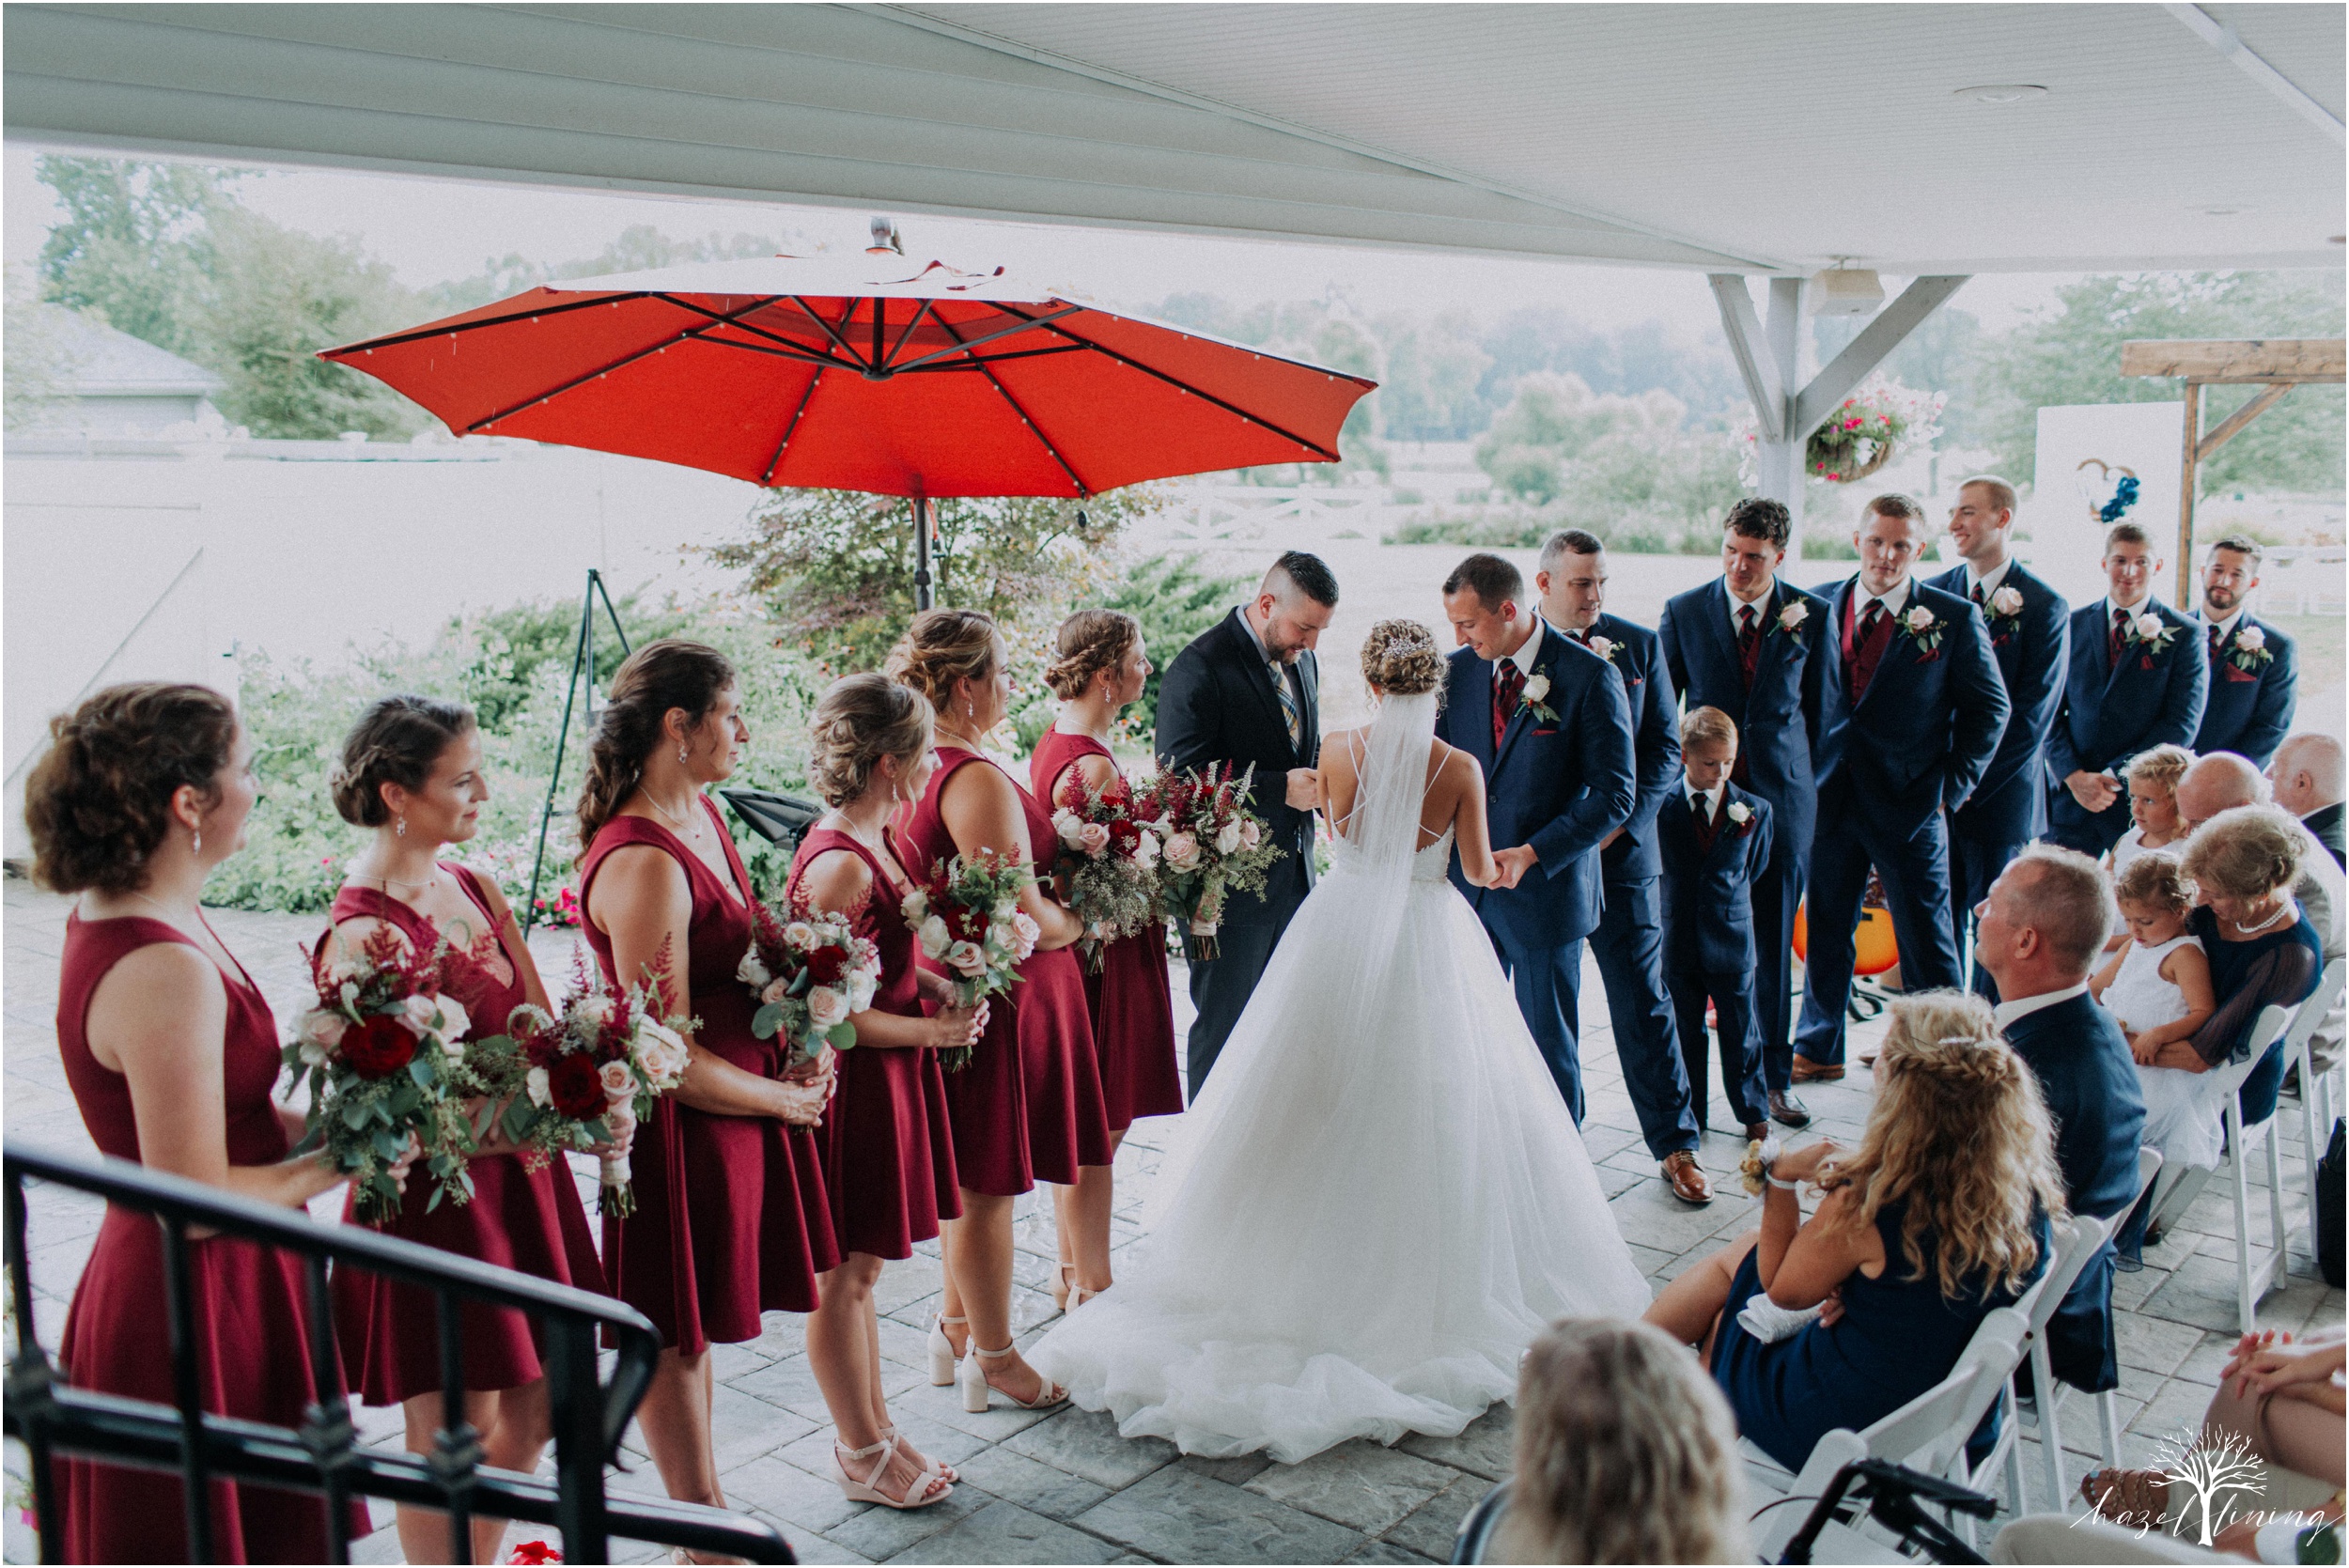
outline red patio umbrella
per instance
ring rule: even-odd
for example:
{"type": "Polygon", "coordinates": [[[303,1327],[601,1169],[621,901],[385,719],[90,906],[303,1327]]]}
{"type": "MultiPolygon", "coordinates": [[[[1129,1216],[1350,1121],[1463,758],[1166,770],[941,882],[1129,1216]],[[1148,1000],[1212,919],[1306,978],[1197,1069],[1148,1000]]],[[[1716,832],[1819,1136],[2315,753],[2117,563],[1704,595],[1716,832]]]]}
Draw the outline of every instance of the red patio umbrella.
{"type": "Polygon", "coordinates": [[[1339,427],[1375,382],[1148,319],[1110,312],[1005,278],[868,253],[846,258],[778,256],[697,264],[552,284],[420,327],[324,351],[320,357],[372,375],[433,411],[455,435],[500,434],[669,461],[774,487],[827,488],[907,496],[916,507],[918,603],[928,603],[926,502],[937,497],[1015,495],[1083,497],[1143,480],[1260,464],[1337,461],[1339,427]]]}

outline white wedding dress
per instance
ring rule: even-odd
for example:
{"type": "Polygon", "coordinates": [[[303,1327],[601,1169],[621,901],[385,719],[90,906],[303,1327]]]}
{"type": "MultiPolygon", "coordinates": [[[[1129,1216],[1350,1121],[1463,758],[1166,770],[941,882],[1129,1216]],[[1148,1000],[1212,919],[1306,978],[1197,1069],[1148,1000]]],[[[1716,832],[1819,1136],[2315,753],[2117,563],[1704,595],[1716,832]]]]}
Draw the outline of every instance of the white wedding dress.
{"type": "Polygon", "coordinates": [[[1201,1096],[1182,1119],[1145,1217],[1147,1235],[1112,1290],[1070,1313],[1029,1355],[1085,1408],[1112,1412],[1123,1435],[1164,1436],[1189,1453],[1222,1457],[1261,1450],[1293,1463],[1355,1436],[1391,1443],[1409,1432],[1455,1435],[1495,1401],[1513,1399],[1520,1355],[1550,1322],[1568,1315],[1637,1316],[1652,1295],[1619,1234],[1576,1126],[1522,1019],[1486,931],[1446,877],[1453,833],[1415,853],[1436,709],[1434,694],[1387,698],[1370,730],[1358,804],[1323,878],[1289,925],[1201,1096]]]}

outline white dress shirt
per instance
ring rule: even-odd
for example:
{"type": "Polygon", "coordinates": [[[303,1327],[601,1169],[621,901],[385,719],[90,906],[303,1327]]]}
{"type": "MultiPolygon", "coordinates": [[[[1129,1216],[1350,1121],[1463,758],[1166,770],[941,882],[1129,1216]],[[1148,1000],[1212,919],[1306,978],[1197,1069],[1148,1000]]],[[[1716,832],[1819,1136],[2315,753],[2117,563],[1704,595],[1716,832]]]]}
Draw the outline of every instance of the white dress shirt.
{"type": "Polygon", "coordinates": [[[2209,621],[2206,615],[2199,612],[2197,617],[2204,627],[2204,635],[2206,647],[2210,628],[2215,625],[2219,631],[2222,646],[2226,639],[2232,637],[2245,613],[2239,606],[2236,611],[2221,620],[2215,623],[2209,621]]]}
{"type": "Polygon", "coordinates": [[[1734,589],[1730,589],[1724,579],[1724,586],[1727,597],[1730,629],[1734,639],[1740,633],[1739,615],[1745,608],[1750,607],[1754,613],[1757,632],[1766,633],[1768,629],[1768,608],[1777,586],[1774,576],[1759,595],[1750,600],[1740,599],[1734,589]]]}
{"type": "Polygon", "coordinates": [[[1852,604],[1853,625],[1856,629],[1864,618],[1870,602],[1881,602],[1887,613],[1897,621],[1910,598],[1911,579],[1905,575],[1892,590],[1880,596],[1868,593],[1863,582],[1856,581],[1857,597],[1852,604]]]}
{"type": "Polygon", "coordinates": [[[2150,590],[2131,604],[2122,605],[2108,595],[2104,600],[2103,617],[2106,628],[2109,629],[2114,612],[2124,612],[2133,621],[2139,614],[2148,612],[2153,597],[2150,590]]]}
{"type": "Polygon", "coordinates": [[[1985,574],[1977,572],[1971,562],[1968,562],[1966,567],[1968,598],[1978,596],[1985,601],[1995,593],[2014,564],[2013,557],[2009,556],[1985,574]]]}
{"type": "Polygon", "coordinates": [[[1692,813],[1697,810],[1701,801],[1704,818],[1708,823],[1718,821],[1726,784],[1719,785],[1708,791],[1700,791],[1689,785],[1684,774],[1684,791],[1692,813]]]}
{"type": "Polygon", "coordinates": [[[2030,997],[1999,1002],[1994,1008],[1994,1019],[2001,1032],[2018,1018],[2087,994],[2088,985],[2083,981],[2061,989],[2030,997]]]}
{"type": "Polygon", "coordinates": [[[1535,659],[1540,647],[1545,629],[1543,620],[1537,615],[1534,619],[1532,630],[1516,652],[1507,656],[1508,660],[1516,664],[1522,673],[1530,678],[1533,671],[1535,659]]]}

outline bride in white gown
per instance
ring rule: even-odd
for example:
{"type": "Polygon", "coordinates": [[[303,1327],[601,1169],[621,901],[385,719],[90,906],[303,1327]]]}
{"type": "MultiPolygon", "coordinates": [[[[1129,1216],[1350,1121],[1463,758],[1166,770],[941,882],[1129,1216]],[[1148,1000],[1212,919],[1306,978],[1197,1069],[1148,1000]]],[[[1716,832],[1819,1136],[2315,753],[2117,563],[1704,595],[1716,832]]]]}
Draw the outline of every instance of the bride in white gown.
{"type": "Polygon", "coordinates": [[[1486,931],[1445,875],[1456,835],[1470,877],[1492,877],[1481,775],[1472,760],[1432,737],[1443,662],[1424,627],[1390,621],[1374,628],[1362,662],[1381,703],[1371,725],[1328,737],[1322,759],[1337,830],[1331,867],[1292,921],[1201,1096],[1182,1119],[1147,1216],[1147,1237],[1113,1289],[1072,1312],[1030,1355],[1085,1408],[1112,1412],[1123,1435],[1168,1437],[1188,1453],[1224,1457],[1258,1450],[1292,1463],[1355,1436],[1390,1444],[1409,1431],[1451,1436],[1515,1389],[1520,1354],[1552,1320],[1568,1315],[1638,1316],[1652,1294],[1620,1236],[1578,1131],[1525,1025],[1486,931]]]}

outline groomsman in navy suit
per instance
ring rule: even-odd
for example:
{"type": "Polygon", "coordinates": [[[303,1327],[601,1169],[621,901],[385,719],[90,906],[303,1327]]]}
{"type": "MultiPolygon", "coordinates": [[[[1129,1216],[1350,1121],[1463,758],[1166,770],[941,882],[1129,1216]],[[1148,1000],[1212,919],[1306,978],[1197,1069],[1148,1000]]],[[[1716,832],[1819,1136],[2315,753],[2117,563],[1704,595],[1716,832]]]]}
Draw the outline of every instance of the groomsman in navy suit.
{"type": "Polygon", "coordinates": [[[2047,745],[2050,837],[2057,843],[2100,857],[2126,831],[2132,820],[2122,772],[2134,755],[2163,742],[2193,749],[2206,703],[2210,670],[2202,627],[2159,603],[2151,587],[2162,566],[2143,527],[2123,520],[2109,527],[2103,561],[2108,585],[2108,597],[2073,612],[2064,697],[2047,745]]]}
{"type": "Polygon", "coordinates": [[[2263,770],[2290,729],[2296,704],[2296,649],[2294,640],[2276,627],[2248,614],[2243,605],[2258,583],[2263,547],[2248,538],[2229,535],[2211,545],[2202,578],[2200,614],[2209,663],[2206,705],[2192,749],[2199,756],[2224,750],[2248,758],[2263,770]]]}
{"type": "Polygon", "coordinates": [[[1623,680],[1612,664],[1545,624],[1533,610],[1519,568],[1497,555],[1476,554],[1462,562],[1442,585],[1446,611],[1461,645],[1451,658],[1439,735],[1475,757],[1486,775],[1490,833],[1505,880],[1488,891],[1468,884],[1455,856],[1451,878],[1478,912],[1511,979],[1521,1012],[1578,1126],[1586,1110],[1577,1043],[1582,940],[1599,925],[1602,893],[1597,849],[1608,835],[1630,818],[1635,800],[1633,730],[1623,680]]]}
{"type": "Polygon", "coordinates": [[[1657,844],[1658,812],[1674,790],[1681,766],[1674,695],[1655,632],[1603,612],[1608,572],[1603,543],[1585,530],[1568,529],[1553,535],[1543,549],[1535,580],[1544,619],[1614,665],[1624,683],[1634,723],[1636,794],[1631,817],[1603,840],[1600,852],[1604,909],[1590,944],[1602,979],[1618,1057],[1644,1141],[1675,1197],[1693,1205],[1711,1202],[1713,1188],[1695,1157],[1703,1123],[1702,1096],[1691,1099],[1690,1077],[1682,1061],[1663,967],[1657,844]]]}
{"type": "Polygon", "coordinates": [[[1869,502],[1855,537],[1861,568],[1831,592],[1827,643],[1835,670],[1828,685],[1818,753],[1818,810],[1833,830],[1813,839],[1810,875],[1805,1000],[1797,1034],[1795,1080],[1842,1079],[1857,924],[1872,864],[1882,882],[1897,939],[1904,988],[1916,990],[1962,985],[1951,905],[1947,816],[1966,807],[1996,753],[2011,710],[1983,615],[1967,598],[1921,584],[1910,574],[1927,528],[1921,507],[1906,496],[1887,493],[1869,502]]]}
{"type": "MultiPolygon", "coordinates": [[[[1950,862],[1953,928],[1962,951],[1976,908],[2005,864],[2047,831],[2044,753],[2061,699],[2069,639],[2069,606],[2047,583],[2014,560],[2008,550],[2017,500],[2013,487],[1998,477],[1981,476],[1962,483],[1949,520],[1949,536],[1962,561],[1958,567],[1927,582],[1930,587],[1967,598],[1986,621],[1993,656],[2009,699],[2010,714],[1996,753],[1970,799],[1950,817],[1950,862]]],[[[1973,987],[1997,1000],[1987,971],[1977,961],[1972,975],[1973,987]]]]}
{"type": "Polygon", "coordinates": [[[1760,960],[1754,992],[1771,1116],[1790,1128],[1808,1126],[1810,1113],[1791,1089],[1791,935],[1795,911],[1804,893],[1815,814],[1813,760],[1832,653],[1826,600],[1778,580],[1790,536],[1791,520],[1784,505],[1762,497],[1737,502],[1724,521],[1721,580],[1669,599],[1659,620],[1658,638],[1672,683],[1688,707],[1715,706],[1733,718],[1741,738],[1733,782],[1770,803],[1775,821],[1771,858],[1751,890],[1754,937],[1760,960]]]}

